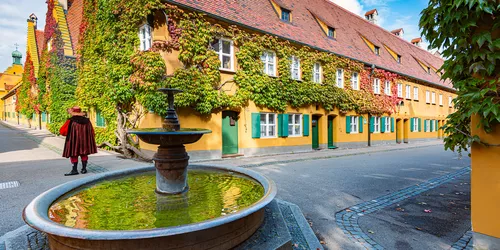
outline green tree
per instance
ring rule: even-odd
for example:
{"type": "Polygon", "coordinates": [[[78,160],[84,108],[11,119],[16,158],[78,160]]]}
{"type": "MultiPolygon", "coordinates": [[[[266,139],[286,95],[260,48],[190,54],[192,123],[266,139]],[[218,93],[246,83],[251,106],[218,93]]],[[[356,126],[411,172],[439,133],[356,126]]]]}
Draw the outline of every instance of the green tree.
{"type": "Polygon", "coordinates": [[[499,61],[500,57],[500,0],[430,0],[427,8],[423,10],[420,25],[423,34],[430,43],[430,48],[441,48],[443,57],[447,59],[441,69],[444,73],[441,78],[452,81],[454,87],[457,91],[458,97],[453,101],[456,112],[448,116],[448,120],[444,127],[444,132],[449,135],[445,140],[445,148],[458,151],[467,150],[472,142],[481,142],[479,137],[470,135],[471,115],[479,115],[480,123],[471,126],[482,126],[486,132],[491,132],[493,125],[500,123],[500,95],[499,90],[500,84],[498,76],[500,69],[499,61]]]}

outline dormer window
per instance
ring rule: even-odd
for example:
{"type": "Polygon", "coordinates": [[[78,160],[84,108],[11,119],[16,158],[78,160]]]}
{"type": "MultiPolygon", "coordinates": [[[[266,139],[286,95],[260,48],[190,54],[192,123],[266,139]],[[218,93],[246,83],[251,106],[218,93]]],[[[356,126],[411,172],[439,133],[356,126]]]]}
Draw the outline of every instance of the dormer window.
{"type": "Polygon", "coordinates": [[[402,59],[401,55],[397,55],[397,62],[400,63],[401,63],[402,60],[400,59],[402,59]]]}
{"type": "Polygon", "coordinates": [[[150,49],[152,45],[152,36],[151,34],[152,30],[150,25],[149,24],[145,24],[139,28],[140,48],[141,51],[146,51],[150,49]]]}
{"type": "Polygon", "coordinates": [[[427,67],[427,73],[430,74],[431,72],[431,68],[429,67],[427,67]]]}
{"type": "Polygon", "coordinates": [[[329,27],[328,28],[328,37],[333,38],[337,37],[336,36],[335,32],[335,28],[329,27]]]}
{"type": "Polygon", "coordinates": [[[291,22],[291,11],[287,9],[283,8],[281,8],[281,20],[287,22],[291,22]]]}
{"type": "Polygon", "coordinates": [[[374,48],[374,52],[376,55],[380,55],[380,47],[376,46],[374,48]]]}

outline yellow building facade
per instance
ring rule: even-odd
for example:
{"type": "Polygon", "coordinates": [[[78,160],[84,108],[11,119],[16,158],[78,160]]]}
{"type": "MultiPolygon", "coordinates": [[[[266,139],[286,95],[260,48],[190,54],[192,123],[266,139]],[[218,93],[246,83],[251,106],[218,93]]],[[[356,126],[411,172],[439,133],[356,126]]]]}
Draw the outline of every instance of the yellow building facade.
{"type": "Polygon", "coordinates": [[[16,101],[15,96],[11,99],[4,98],[14,87],[20,83],[22,76],[24,70],[21,62],[22,54],[16,49],[12,54],[13,61],[12,65],[7,68],[0,76],[0,112],[2,120],[13,119],[17,117],[15,110],[15,103],[16,101]]]}
{"type": "MultiPolygon", "coordinates": [[[[332,111],[327,111],[320,105],[313,105],[296,108],[288,107],[286,112],[280,113],[256,105],[251,101],[243,109],[218,111],[207,116],[197,115],[193,110],[186,108],[177,109],[182,128],[203,128],[212,130],[211,134],[205,135],[197,144],[187,145],[187,149],[194,158],[218,158],[239,155],[255,155],[302,152],[318,149],[327,149],[361,147],[369,145],[407,143],[425,140],[439,139],[444,137],[441,127],[453,109],[451,100],[456,97],[455,90],[437,80],[433,82],[419,77],[396,71],[391,72],[404,76],[399,81],[389,83],[396,85],[399,102],[394,113],[374,116],[352,112],[342,113],[336,108],[332,111]]],[[[231,68],[226,70],[221,58],[221,83],[231,81],[239,67],[236,55],[239,50],[230,40],[231,46],[229,52],[231,68]]],[[[150,35],[152,42],[170,40],[166,20],[161,18],[155,19],[156,23],[150,35]]],[[[161,52],[165,62],[168,76],[183,66],[178,57],[179,51],[161,52]]],[[[435,79],[439,79],[440,74],[436,69],[442,66],[414,58],[415,72],[422,71],[422,74],[434,75],[435,79]]],[[[139,127],[161,127],[162,118],[149,112],[142,121],[139,127]]],[[[211,21],[225,27],[238,24],[208,12],[211,21]]],[[[358,37],[369,50],[375,51],[378,46],[366,37],[358,37]]],[[[237,84],[223,85],[222,91],[233,94],[238,88],[237,84]]],[[[387,53],[388,57],[401,60],[399,53],[389,49],[382,49],[382,53],[387,53]]],[[[318,27],[328,35],[328,21],[321,17],[318,27]]],[[[385,65],[358,60],[367,66],[386,70],[385,65]]],[[[157,147],[141,143],[141,149],[155,151],[157,147]]],[[[432,55],[423,49],[415,48],[412,53],[421,53],[427,56],[432,55]]],[[[337,29],[329,35],[340,38],[342,30],[337,29]]],[[[300,47],[306,45],[288,38],[291,43],[300,47]]],[[[249,31],[247,26],[242,25],[241,29],[254,33],[258,27],[249,31]]],[[[189,11],[200,11],[206,14],[208,10],[189,8],[189,11]]],[[[352,80],[342,76],[345,86],[352,80]]],[[[391,33],[382,29],[378,33],[391,33]]],[[[272,8],[280,8],[273,2],[272,8]]],[[[377,79],[368,79],[375,84],[377,79]]],[[[413,46],[405,41],[398,41],[413,46]]],[[[434,61],[442,62],[442,58],[434,61]]],[[[279,11],[278,19],[282,17],[279,11]]],[[[394,93],[379,93],[381,95],[394,93]]],[[[315,49],[314,45],[309,47],[315,49]]]]}

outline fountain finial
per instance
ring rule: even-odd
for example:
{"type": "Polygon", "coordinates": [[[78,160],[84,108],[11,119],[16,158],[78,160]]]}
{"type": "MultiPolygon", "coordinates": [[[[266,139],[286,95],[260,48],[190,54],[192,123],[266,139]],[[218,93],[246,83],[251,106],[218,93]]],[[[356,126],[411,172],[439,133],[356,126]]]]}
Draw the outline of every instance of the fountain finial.
{"type": "Polygon", "coordinates": [[[180,125],[177,114],[175,110],[174,103],[174,95],[178,93],[182,92],[182,90],[170,88],[161,88],[157,90],[167,95],[168,105],[167,114],[162,123],[162,127],[165,129],[175,131],[179,131],[180,129],[180,125]]]}

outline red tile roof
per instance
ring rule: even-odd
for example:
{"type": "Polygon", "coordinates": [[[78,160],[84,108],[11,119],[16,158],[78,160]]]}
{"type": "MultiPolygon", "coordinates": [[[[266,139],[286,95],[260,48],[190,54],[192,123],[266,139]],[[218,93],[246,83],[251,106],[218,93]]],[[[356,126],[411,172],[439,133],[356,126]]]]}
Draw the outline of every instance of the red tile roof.
{"type": "Polygon", "coordinates": [[[252,29],[267,33],[321,50],[330,52],[369,64],[373,64],[377,67],[448,88],[452,87],[451,82],[443,82],[435,72],[428,74],[412,56],[428,63],[437,69],[443,64],[443,60],[427,51],[412,44],[376,25],[370,23],[364,19],[327,0],[278,0],[290,8],[294,17],[292,23],[286,23],[279,20],[269,0],[206,0],[202,1],[184,0],[169,0],[169,2],[185,7],[204,12],[216,18],[252,29]],[[399,52],[402,58],[402,63],[399,63],[383,48],[379,56],[375,55],[359,36],[361,35],[376,45],[383,44],[395,51],[399,52]],[[322,30],[309,10],[313,11],[321,19],[332,25],[336,30],[337,36],[335,40],[327,37],[322,30]]]}
{"type": "Polygon", "coordinates": [[[82,22],[83,18],[83,0],[71,0],[73,1],[68,1],[68,9],[66,19],[67,19],[68,27],[70,33],[73,50],[76,55],[77,51],[80,34],[80,26],[82,22]]]}
{"type": "Polygon", "coordinates": [[[411,43],[417,43],[422,41],[422,39],[420,38],[415,38],[411,40],[411,43]]]}
{"type": "Polygon", "coordinates": [[[35,33],[36,42],[37,46],[37,50],[39,58],[41,58],[42,52],[44,48],[45,43],[44,38],[44,31],[40,30],[36,30],[35,33]]]}
{"type": "Polygon", "coordinates": [[[401,28],[393,30],[390,32],[392,33],[395,34],[393,33],[398,33],[404,30],[402,29],[404,28],[401,28]]]}
{"type": "Polygon", "coordinates": [[[377,13],[379,12],[375,9],[368,11],[365,13],[365,16],[367,16],[375,13],[376,11],[377,13]]]}

